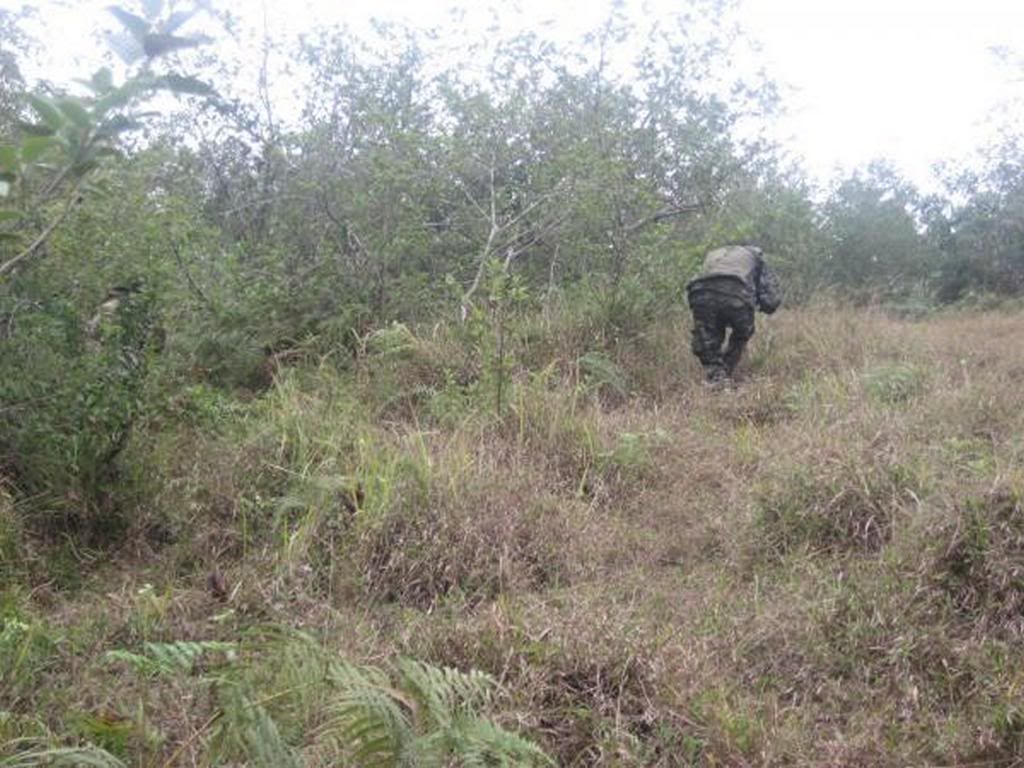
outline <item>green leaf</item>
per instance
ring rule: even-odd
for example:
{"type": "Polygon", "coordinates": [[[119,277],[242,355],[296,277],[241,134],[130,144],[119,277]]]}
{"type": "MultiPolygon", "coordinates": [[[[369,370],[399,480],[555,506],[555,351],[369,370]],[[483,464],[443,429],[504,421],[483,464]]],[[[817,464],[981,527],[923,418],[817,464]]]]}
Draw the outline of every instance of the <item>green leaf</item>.
{"type": "Polygon", "coordinates": [[[58,108],[50,101],[42,97],[32,94],[28,95],[29,104],[44,122],[55,131],[63,127],[66,121],[62,116],[58,108]]]}
{"type": "Polygon", "coordinates": [[[4,768],[33,768],[37,766],[59,766],[63,768],[126,768],[125,763],[105,750],[91,745],[86,747],[53,748],[47,749],[39,748],[21,752],[3,760],[0,764],[4,768]]]}
{"type": "Polygon", "coordinates": [[[13,172],[18,166],[18,148],[13,145],[2,145],[0,148],[0,171],[4,171],[13,172]]]}
{"type": "Polygon", "coordinates": [[[139,129],[144,127],[144,123],[134,118],[127,116],[116,116],[102,124],[97,131],[97,137],[102,138],[111,138],[125,132],[139,129]]]}
{"type": "Polygon", "coordinates": [[[118,19],[121,23],[132,35],[141,40],[146,36],[149,31],[149,23],[144,19],[121,8],[116,6],[109,6],[108,11],[118,19]]]}
{"type": "Polygon", "coordinates": [[[77,178],[81,178],[99,166],[99,161],[95,159],[87,159],[74,164],[71,169],[71,174],[77,178]]]}
{"type": "Polygon", "coordinates": [[[0,210],[0,222],[9,221],[14,221],[22,217],[22,213],[21,212],[9,210],[0,210]]]}
{"type": "Polygon", "coordinates": [[[57,143],[52,137],[40,136],[31,136],[23,139],[21,143],[21,158],[24,163],[31,163],[38,159],[45,151],[57,143]]]}
{"type": "Polygon", "coordinates": [[[143,48],[147,57],[154,58],[174,51],[198,46],[204,41],[200,38],[192,37],[180,37],[168,34],[156,33],[147,34],[143,40],[143,48]]]}
{"type": "Polygon", "coordinates": [[[143,48],[139,39],[135,36],[127,32],[108,32],[105,36],[108,45],[118,56],[121,60],[127,64],[134,64],[143,54],[143,48]]]}
{"type": "Polygon", "coordinates": [[[67,117],[74,125],[84,130],[89,130],[92,126],[92,121],[91,117],[79,100],[71,98],[64,98],[57,102],[57,105],[63,115],[67,117]]]}
{"type": "Polygon", "coordinates": [[[111,196],[111,190],[109,184],[103,182],[93,183],[85,182],[81,187],[82,191],[91,196],[107,198],[111,196]]]}
{"type": "Polygon", "coordinates": [[[52,136],[57,132],[47,125],[36,124],[19,121],[15,124],[21,132],[32,136],[52,136]]]}
{"type": "Polygon", "coordinates": [[[122,86],[111,91],[97,101],[94,105],[94,112],[97,116],[101,116],[111,111],[128,105],[132,100],[157,87],[157,79],[149,76],[138,76],[127,81],[122,86]]]}
{"type": "Polygon", "coordinates": [[[107,67],[103,67],[95,72],[92,76],[90,81],[90,86],[95,93],[104,93],[110,91],[113,87],[113,78],[111,70],[107,67]]]}
{"type": "Polygon", "coordinates": [[[159,78],[160,87],[171,91],[175,93],[198,95],[211,95],[215,92],[212,86],[192,76],[185,76],[170,74],[159,78]]]}
{"type": "Polygon", "coordinates": [[[174,32],[190,19],[201,9],[197,4],[196,8],[179,10],[171,14],[166,23],[162,26],[164,31],[170,33],[174,32]]]}

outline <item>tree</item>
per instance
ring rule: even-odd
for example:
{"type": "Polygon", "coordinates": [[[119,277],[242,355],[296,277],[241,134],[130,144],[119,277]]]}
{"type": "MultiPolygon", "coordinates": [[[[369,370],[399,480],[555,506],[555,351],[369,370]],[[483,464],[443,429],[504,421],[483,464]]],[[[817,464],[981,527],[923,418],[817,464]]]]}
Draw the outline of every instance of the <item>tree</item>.
{"type": "Polygon", "coordinates": [[[16,124],[20,117],[23,105],[23,93],[25,85],[19,66],[19,60],[30,47],[30,42],[20,28],[21,16],[0,8],[0,143],[9,141],[14,135],[16,124]]]}
{"type": "Polygon", "coordinates": [[[824,205],[825,224],[832,243],[823,270],[827,281],[862,300],[899,296],[924,288],[930,273],[936,264],[935,253],[919,228],[915,214],[919,200],[918,192],[886,164],[876,162],[840,182],[824,205]]]}

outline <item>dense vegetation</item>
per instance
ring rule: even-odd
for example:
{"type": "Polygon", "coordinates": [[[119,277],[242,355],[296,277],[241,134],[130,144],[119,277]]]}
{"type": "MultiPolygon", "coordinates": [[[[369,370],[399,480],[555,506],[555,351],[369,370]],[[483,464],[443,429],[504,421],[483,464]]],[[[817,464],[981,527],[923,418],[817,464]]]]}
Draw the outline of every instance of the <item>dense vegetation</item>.
{"type": "Polygon", "coordinates": [[[209,40],[246,41],[244,24],[202,6],[187,12],[155,1],[113,10],[115,62],[76,83],[26,83],[20,72],[37,51],[19,16],[0,10],[0,765],[482,765],[1011,764],[1023,760],[1024,487],[1019,396],[1024,357],[1013,300],[1024,288],[1024,164],[1015,132],[962,173],[947,170],[944,192],[923,194],[881,161],[820,193],[756,132],[780,107],[770,82],[729,83],[730,53],[744,41],[712,2],[649,34],[619,11],[578,46],[526,35],[438,53],[431,35],[383,26],[371,42],[331,29],[295,42],[263,36],[245,63],[209,40]],[[785,281],[788,309],[760,325],[737,392],[715,395],[699,388],[681,290],[708,246],[745,238],[761,244],[785,281]]]}

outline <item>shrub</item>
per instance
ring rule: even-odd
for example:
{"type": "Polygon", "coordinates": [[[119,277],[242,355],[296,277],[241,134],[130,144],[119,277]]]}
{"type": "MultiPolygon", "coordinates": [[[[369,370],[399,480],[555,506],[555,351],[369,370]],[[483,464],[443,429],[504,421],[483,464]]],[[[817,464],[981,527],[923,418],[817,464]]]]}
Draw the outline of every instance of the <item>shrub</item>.
{"type": "Polygon", "coordinates": [[[153,334],[153,297],[146,292],[133,289],[118,299],[111,318],[96,315],[93,334],[70,304],[54,300],[23,318],[12,335],[0,340],[0,466],[21,496],[32,498],[35,510],[56,510],[59,524],[66,528],[118,525],[111,497],[117,459],[127,443],[132,427],[144,404],[144,388],[150,356],[160,339],[153,334]]]}
{"type": "MultiPolygon", "coordinates": [[[[510,590],[548,587],[566,583],[571,578],[572,528],[572,506],[553,497],[537,496],[538,485],[548,481],[523,464],[513,476],[493,476],[483,468],[462,479],[445,475],[443,468],[427,478],[407,461],[397,464],[385,508],[369,512],[366,521],[358,520],[358,542],[351,555],[368,595],[426,608],[448,597],[458,597],[472,604],[510,590]]],[[[367,488],[368,500],[375,490],[367,488]]]]}

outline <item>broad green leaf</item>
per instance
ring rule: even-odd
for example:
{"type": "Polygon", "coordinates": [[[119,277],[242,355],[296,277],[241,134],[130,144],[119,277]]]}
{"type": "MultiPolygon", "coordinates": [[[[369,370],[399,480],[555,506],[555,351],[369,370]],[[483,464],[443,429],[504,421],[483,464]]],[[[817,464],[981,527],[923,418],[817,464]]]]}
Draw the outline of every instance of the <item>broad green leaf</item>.
{"type": "Polygon", "coordinates": [[[33,109],[46,124],[55,131],[63,127],[66,121],[56,106],[48,100],[31,93],[28,97],[29,104],[33,109]]]}
{"type": "Polygon", "coordinates": [[[67,149],[69,155],[73,157],[77,157],[85,142],[85,137],[81,136],[81,131],[69,131],[58,135],[53,139],[67,149]]]}
{"type": "Polygon", "coordinates": [[[195,47],[201,44],[202,39],[191,37],[180,37],[168,34],[155,33],[146,35],[142,42],[146,56],[152,58],[178,50],[195,47]]]}
{"type": "Polygon", "coordinates": [[[36,124],[19,121],[16,124],[20,131],[31,136],[51,136],[57,132],[47,125],[36,124]]]}
{"type": "Polygon", "coordinates": [[[157,79],[150,76],[138,76],[127,81],[122,86],[111,91],[97,101],[94,105],[94,112],[97,116],[101,116],[111,111],[128,105],[131,101],[157,86],[157,79]]]}
{"type": "Polygon", "coordinates": [[[192,76],[185,76],[170,74],[159,78],[160,86],[175,93],[198,95],[210,95],[214,93],[214,89],[208,84],[192,76]]]}
{"type": "Polygon", "coordinates": [[[142,57],[144,52],[140,39],[126,32],[107,32],[105,36],[108,45],[118,56],[123,62],[130,65],[136,62],[142,57]]]}
{"type": "Polygon", "coordinates": [[[14,171],[18,165],[18,148],[13,145],[2,145],[0,148],[0,171],[14,171]]]}
{"type": "MultiPolygon", "coordinates": [[[[0,210],[0,222],[9,221],[13,221],[18,219],[22,216],[21,212],[9,210],[0,210]]],[[[6,182],[0,182],[1,185],[6,182]]]]}
{"type": "Polygon", "coordinates": [[[61,112],[76,126],[84,130],[89,130],[92,126],[92,120],[88,112],[78,99],[68,98],[64,98],[56,103],[61,112]]]}
{"type": "Polygon", "coordinates": [[[172,13],[166,23],[162,25],[163,32],[173,33],[196,14],[199,10],[199,6],[191,9],[184,9],[172,13]]]}
{"type": "Polygon", "coordinates": [[[109,197],[112,192],[109,184],[105,182],[100,182],[94,183],[84,182],[81,187],[82,191],[89,195],[97,197],[109,197]]]}
{"type": "Polygon", "coordinates": [[[107,67],[103,67],[95,72],[89,80],[77,80],[91,89],[94,93],[101,94],[105,93],[113,88],[113,78],[111,70],[107,67]]]}
{"type": "Polygon", "coordinates": [[[97,131],[97,137],[102,138],[111,138],[125,132],[140,129],[145,124],[138,120],[128,116],[117,116],[104,122],[97,131]]]}
{"type": "Polygon", "coordinates": [[[147,35],[150,25],[146,20],[119,7],[111,5],[108,9],[132,35],[141,40],[147,35]]]}
{"type": "Polygon", "coordinates": [[[71,174],[77,178],[81,178],[99,166],[99,161],[95,159],[89,159],[78,162],[73,167],[72,165],[71,174]]]}
{"type": "Polygon", "coordinates": [[[21,158],[24,163],[31,163],[38,159],[46,150],[58,144],[53,137],[37,136],[30,136],[22,140],[21,145],[21,158]]]}

